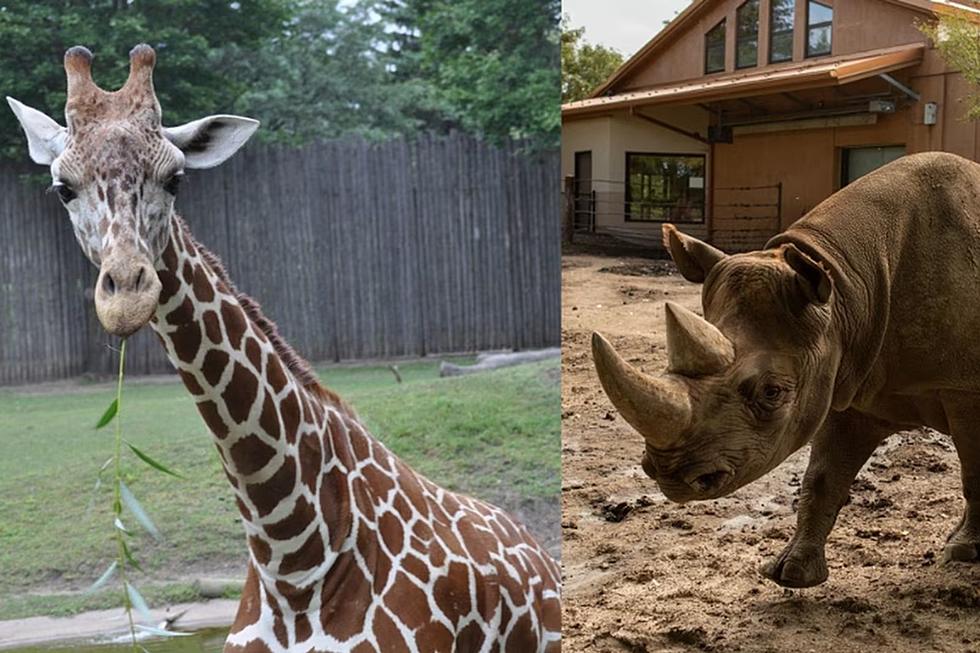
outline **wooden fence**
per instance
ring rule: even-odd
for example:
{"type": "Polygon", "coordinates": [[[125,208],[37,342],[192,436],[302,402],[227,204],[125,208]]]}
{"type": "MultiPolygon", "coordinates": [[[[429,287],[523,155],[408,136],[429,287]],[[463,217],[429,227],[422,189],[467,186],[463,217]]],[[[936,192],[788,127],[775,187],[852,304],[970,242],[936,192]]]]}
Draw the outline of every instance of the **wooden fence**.
{"type": "MultiPolygon", "coordinates": [[[[298,351],[313,361],[389,358],[484,350],[557,346],[560,338],[559,169],[557,152],[524,155],[516,144],[498,149],[464,135],[371,143],[355,140],[317,143],[298,149],[257,145],[248,147],[216,170],[189,172],[177,204],[198,240],[221,256],[239,288],[256,298],[298,351]]],[[[43,170],[35,166],[0,167],[0,385],[113,373],[117,355],[109,348],[114,342],[97,323],[91,297],[97,270],[82,256],[66,213],[54,196],[46,196],[40,183],[25,182],[24,174],[43,170]]],[[[171,369],[149,328],[133,337],[127,351],[127,368],[131,374],[160,373],[171,369]]]]}

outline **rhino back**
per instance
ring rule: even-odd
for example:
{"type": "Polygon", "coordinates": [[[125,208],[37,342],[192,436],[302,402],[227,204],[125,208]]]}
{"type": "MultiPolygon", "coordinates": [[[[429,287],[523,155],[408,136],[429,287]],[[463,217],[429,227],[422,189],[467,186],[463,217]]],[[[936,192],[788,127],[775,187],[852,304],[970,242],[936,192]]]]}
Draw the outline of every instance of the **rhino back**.
{"type": "Polygon", "coordinates": [[[842,374],[852,384],[846,393],[855,404],[893,402],[896,395],[922,396],[926,412],[937,390],[954,389],[980,393],[980,165],[952,154],[931,152],[906,156],[860,179],[819,205],[770,243],[793,242],[816,251],[831,263],[839,296],[835,306],[835,323],[842,332],[842,374]]]}

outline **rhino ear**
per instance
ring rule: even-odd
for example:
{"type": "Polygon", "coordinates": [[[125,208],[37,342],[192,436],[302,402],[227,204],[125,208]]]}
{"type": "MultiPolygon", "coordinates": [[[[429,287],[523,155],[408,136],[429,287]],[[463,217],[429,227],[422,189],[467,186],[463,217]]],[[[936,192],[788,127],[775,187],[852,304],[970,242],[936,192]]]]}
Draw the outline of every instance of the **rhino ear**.
{"type": "Polygon", "coordinates": [[[813,304],[824,305],[829,301],[833,291],[833,284],[829,273],[825,267],[792,244],[787,244],[784,249],[784,257],[787,263],[796,274],[796,283],[808,301],[813,304]]]}
{"type": "Polygon", "coordinates": [[[711,269],[720,261],[728,256],[724,253],[708,244],[695,238],[681,233],[673,224],[664,224],[662,228],[663,238],[663,243],[670,253],[682,276],[689,281],[697,283],[703,283],[711,269]]]}

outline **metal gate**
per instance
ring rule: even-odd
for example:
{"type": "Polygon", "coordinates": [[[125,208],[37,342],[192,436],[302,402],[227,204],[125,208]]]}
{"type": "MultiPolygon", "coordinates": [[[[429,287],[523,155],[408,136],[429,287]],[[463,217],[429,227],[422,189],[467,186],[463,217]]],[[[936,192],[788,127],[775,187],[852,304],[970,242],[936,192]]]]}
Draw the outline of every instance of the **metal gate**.
{"type": "Polygon", "coordinates": [[[714,217],[712,222],[711,239],[714,245],[727,252],[741,252],[761,249],[769,239],[780,231],[780,222],[782,199],[782,182],[773,185],[759,186],[715,187],[714,217]]]}

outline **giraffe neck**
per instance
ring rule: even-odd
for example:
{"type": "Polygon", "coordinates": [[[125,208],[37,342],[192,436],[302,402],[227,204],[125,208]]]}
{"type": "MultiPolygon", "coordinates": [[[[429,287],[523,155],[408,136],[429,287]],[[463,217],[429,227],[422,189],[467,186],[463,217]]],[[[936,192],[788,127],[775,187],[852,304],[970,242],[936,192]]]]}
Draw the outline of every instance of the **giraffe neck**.
{"type": "Polygon", "coordinates": [[[370,436],[337,397],[317,384],[309,366],[288,347],[254,302],[236,291],[217,259],[195,242],[183,221],[174,216],[169,244],[156,268],[163,288],[153,325],[211,432],[238,502],[249,543],[250,563],[239,609],[224,649],[227,653],[386,650],[531,651],[554,653],[560,645],[559,569],[528,533],[497,508],[445,490],[421,477],[370,436]]]}
{"type": "MultiPolygon", "coordinates": [[[[339,452],[325,448],[320,437],[326,423],[351,414],[348,408],[334,395],[318,385],[308,364],[292,351],[278,335],[275,325],[262,315],[256,303],[235,289],[217,258],[194,240],[184,221],[174,215],[170,241],[156,268],[163,287],[153,326],[213,436],[245,526],[252,562],[267,585],[308,586],[327,572],[341,544],[350,532],[351,517],[348,503],[333,500],[327,482],[321,480],[322,470],[330,467],[339,452]]],[[[348,443],[337,442],[330,449],[350,448],[348,443]]]]}

